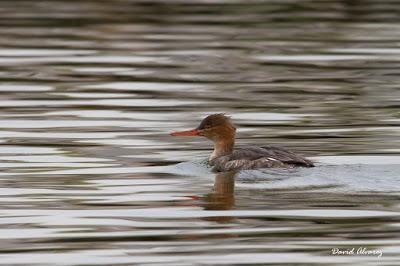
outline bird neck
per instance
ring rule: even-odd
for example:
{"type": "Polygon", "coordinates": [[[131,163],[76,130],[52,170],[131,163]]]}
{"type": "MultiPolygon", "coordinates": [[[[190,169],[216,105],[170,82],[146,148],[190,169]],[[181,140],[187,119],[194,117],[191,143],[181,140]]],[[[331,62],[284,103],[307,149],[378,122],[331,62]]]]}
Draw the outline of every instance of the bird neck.
{"type": "Polygon", "coordinates": [[[232,138],[228,138],[219,140],[216,140],[214,143],[214,150],[210,157],[210,161],[221,156],[232,154],[235,141],[234,136],[232,138]]]}

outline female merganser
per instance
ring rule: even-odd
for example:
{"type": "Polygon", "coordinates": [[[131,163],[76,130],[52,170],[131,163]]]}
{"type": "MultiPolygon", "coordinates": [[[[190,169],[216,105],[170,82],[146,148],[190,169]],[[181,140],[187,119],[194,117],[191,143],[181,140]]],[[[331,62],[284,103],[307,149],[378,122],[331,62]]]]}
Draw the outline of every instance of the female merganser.
{"type": "Polygon", "coordinates": [[[192,130],[171,133],[172,136],[204,136],[214,142],[214,150],[209,159],[209,164],[213,166],[213,170],[220,172],[224,172],[234,170],[242,170],[262,168],[284,167],[288,168],[297,167],[313,167],[314,163],[304,157],[282,148],[268,145],[259,147],[248,147],[233,151],[235,140],[235,135],[236,129],[229,118],[223,114],[213,114],[204,118],[198,127],[192,130]]]}

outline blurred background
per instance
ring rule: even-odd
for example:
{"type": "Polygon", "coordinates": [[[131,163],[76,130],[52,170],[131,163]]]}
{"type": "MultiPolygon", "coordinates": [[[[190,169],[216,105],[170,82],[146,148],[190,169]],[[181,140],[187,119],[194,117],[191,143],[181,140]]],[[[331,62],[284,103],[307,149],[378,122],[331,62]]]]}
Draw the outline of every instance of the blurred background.
{"type": "Polygon", "coordinates": [[[0,265],[343,265],[399,265],[400,119],[400,5],[397,1],[365,0],[330,0],[318,1],[296,0],[189,0],[130,1],[126,0],[13,1],[1,0],[0,6],[0,265]],[[238,128],[238,146],[274,144],[290,148],[314,159],[318,166],[312,169],[252,171],[235,176],[214,174],[207,167],[205,161],[213,145],[204,139],[171,138],[168,132],[196,127],[203,116],[222,111],[231,116],[238,128]],[[332,256],[331,248],[361,247],[383,251],[383,256],[332,256]]]}

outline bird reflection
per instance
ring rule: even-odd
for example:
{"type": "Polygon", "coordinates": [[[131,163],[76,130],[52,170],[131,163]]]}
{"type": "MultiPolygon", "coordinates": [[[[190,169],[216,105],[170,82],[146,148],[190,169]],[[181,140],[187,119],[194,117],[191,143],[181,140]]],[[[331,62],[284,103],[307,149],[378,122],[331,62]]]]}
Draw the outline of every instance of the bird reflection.
{"type": "MultiPolygon", "coordinates": [[[[235,202],[234,188],[235,184],[235,178],[236,172],[230,172],[226,173],[218,173],[215,178],[214,187],[212,191],[203,198],[206,204],[205,207],[206,210],[229,210],[234,208],[235,202]]],[[[228,222],[234,219],[233,217],[220,216],[216,217],[210,217],[206,219],[221,222],[228,222]]]]}

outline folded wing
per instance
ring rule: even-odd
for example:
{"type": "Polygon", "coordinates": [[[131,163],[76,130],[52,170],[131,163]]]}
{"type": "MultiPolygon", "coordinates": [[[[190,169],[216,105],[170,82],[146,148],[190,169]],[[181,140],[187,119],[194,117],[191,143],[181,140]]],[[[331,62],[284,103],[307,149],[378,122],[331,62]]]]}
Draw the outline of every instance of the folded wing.
{"type": "Polygon", "coordinates": [[[237,150],[229,155],[219,157],[210,162],[214,166],[214,171],[222,171],[241,170],[263,168],[286,167],[312,167],[315,165],[310,161],[302,156],[280,147],[265,145],[267,146],[255,147],[249,147],[237,150]]]}

